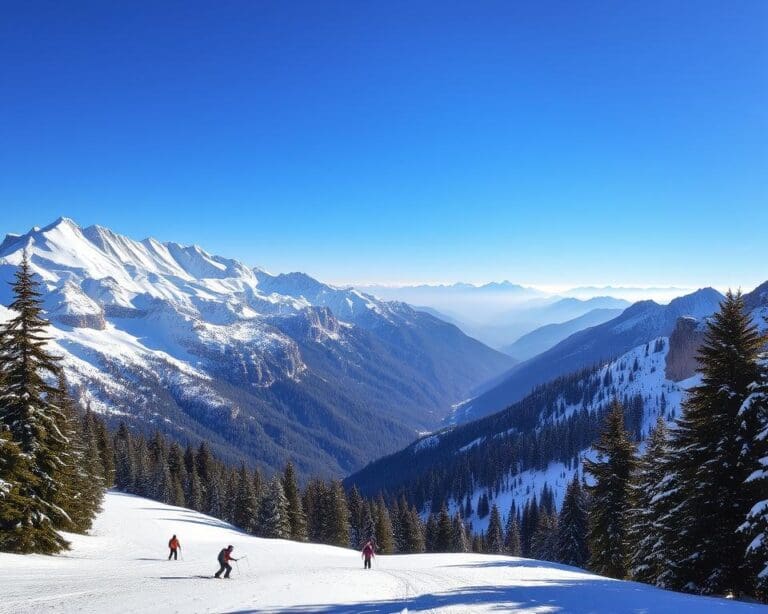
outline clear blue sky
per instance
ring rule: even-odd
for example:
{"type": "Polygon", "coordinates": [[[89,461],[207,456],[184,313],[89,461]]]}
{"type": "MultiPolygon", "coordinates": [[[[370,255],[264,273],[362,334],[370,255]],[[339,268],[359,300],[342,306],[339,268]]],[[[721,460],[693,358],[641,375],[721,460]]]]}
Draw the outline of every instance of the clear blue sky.
{"type": "Polygon", "coordinates": [[[768,275],[768,1],[512,2],[325,2],[33,2],[4,2],[0,22],[0,231],[22,231],[66,214],[84,225],[96,222],[132,236],[188,242],[277,271],[303,270],[330,281],[481,281],[506,278],[519,282],[558,285],[592,283],[753,285],[768,275]]]}

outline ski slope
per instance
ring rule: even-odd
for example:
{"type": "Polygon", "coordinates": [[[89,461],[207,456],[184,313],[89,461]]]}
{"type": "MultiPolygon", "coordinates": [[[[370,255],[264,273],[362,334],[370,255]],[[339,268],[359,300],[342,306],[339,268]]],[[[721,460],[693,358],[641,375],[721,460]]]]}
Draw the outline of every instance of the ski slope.
{"type": "Polygon", "coordinates": [[[55,557],[0,554],[0,613],[76,612],[105,614],[149,612],[172,613],[321,612],[376,613],[403,612],[465,612],[586,613],[590,612],[697,613],[768,613],[767,607],[661,591],[644,585],[606,579],[569,567],[525,559],[467,554],[432,554],[377,557],[373,571],[364,571],[358,552],[333,547],[261,539],[245,535],[225,523],[191,511],[111,491],[91,536],[71,536],[72,551],[55,557]],[[212,579],[218,551],[231,542],[235,547],[234,556],[245,556],[229,581],[212,579]],[[184,560],[167,561],[166,543],[174,532],[181,541],[184,560]]]}

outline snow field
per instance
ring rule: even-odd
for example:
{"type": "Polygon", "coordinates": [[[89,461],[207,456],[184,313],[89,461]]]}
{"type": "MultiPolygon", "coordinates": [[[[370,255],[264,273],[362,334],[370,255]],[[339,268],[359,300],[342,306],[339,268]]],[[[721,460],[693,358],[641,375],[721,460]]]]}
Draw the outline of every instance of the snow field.
{"type": "Polygon", "coordinates": [[[527,559],[469,554],[431,554],[376,557],[373,570],[363,571],[359,552],[334,547],[255,538],[211,517],[122,493],[110,492],[90,536],[70,536],[73,550],[55,557],[0,554],[0,612],[17,614],[50,612],[95,614],[139,612],[243,614],[249,612],[329,613],[334,612],[376,614],[405,611],[451,613],[482,612],[562,613],[623,612],[653,613],[768,612],[768,607],[666,592],[644,585],[607,579],[574,568],[527,559]],[[235,546],[234,556],[240,558],[229,581],[212,579],[219,550],[230,543],[235,546]],[[168,562],[166,544],[174,532],[181,542],[183,559],[168,562]]]}

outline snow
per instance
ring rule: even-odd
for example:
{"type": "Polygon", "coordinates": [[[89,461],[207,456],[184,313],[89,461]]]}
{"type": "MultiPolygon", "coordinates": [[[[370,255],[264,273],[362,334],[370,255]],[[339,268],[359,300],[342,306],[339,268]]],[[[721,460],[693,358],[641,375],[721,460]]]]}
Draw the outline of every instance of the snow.
{"type": "MultiPolygon", "coordinates": [[[[375,327],[387,322],[405,326],[411,316],[408,307],[384,303],[357,291],[332,287],[299,273],[275,276],[233,260],[207,253],[201,247],[159,242],[151,238],[138,241],[99,226],[82,228],[67,217],[19,236],[8,236],[0,246],[0,305],[12,300],[10,283],[26,249],[32,270],[41,280],[46,317],[51,320],[52,352],[63,356],[68,379],[82,389],[97,411],[120,412],[123,406],[136,404],[136,393],[115,380],[115,371],[126,381],[134,374],[150,374],[153,381],[166,386],[176,380],[187,378],[187,385],[199,389],[204,400],[216,397],[214,375],[221,367],[221,357],[228,352],[249,374],[255,387],[267,388],[280,381],[297,381],[308,369],[295,339],[275,327],[277,318],[309,319],[307,338],[330,347],[344,347],[354,326],[375,327]],[[329,308],[337,319],[317,317],[315,309],[329,308]]],[[[10,317],[10,312],[0,308],[0,323],[10,317]]],[[[218,400],[210,408],[218,409],[218,400]]]]}
{"type": "MultiPolygon", "coordinates": [[[[539,426],[561,422],[585,408],[592,412],[607,407],[616,396],[620,399],[640,395],[644,402],[641,430],[643,437],[648,435],[659,415],[674,418],[679,415],[686,391],[700,382],[700,374],[676,383],[665,376],[666,361],[669,350],[669,338],[660,337],[638,346],[614,360],[607,362],[594,373],[585,378],[584,387],[589,388],[590,380],[600,382],[604,393],[601,399],[593,398],[584,405],[583,400],[568,404],[562,394],[552,405],[565,407],[562,412],[551,412],[549,407],[542,407],[539,426]],[[604,383],[608,374],[612,383],[606,388],[604,383]],[[655,351],[657,344],[663,349],[655,351]]],[[[587,449],[580,452],[578,465],[568,466],[559,462],[552,462],[544,469],[519,472],[513,467],[502,480],[501,490],[497,493],[491,488],[489,503],[498,505],[504,522],[513,501],[519,510],[535,495],[539,498],[545,485],[552,490],[556,505],[561,506],[567,486],[581,466],[584,458],[593,458],[593,450],[587,449]]],[[[470,518],[473,530],[478,532],[487,530],[489,516],[478,518],[479,499],[490,490],[486,487],[478,485],[471,494],[473,513],[470,518]]],[[[482,443],[485,438],[481,436],[456,449],[455,454],[461,454],[482,443]]],[[[465,498],[460,501],[453,499],[448,502],[449,512],[453,513],[465,502],[465,498]]],[[[424,440],[414,446],[414,453],[428,446],[424,440]]],[[[510,435],[514,428],[492,435],[496,438],[510,435]]],[[[421,512],[425,518],[430,509],[426,508],[421,512]]]]}
{"type": "Polygon", "coordinates": [[[359,552],[334,547],[255,538],[241,533],[223,522],[191,511],[112,491],[108,494],[91,536],[68,535],[74,548],[60,556],[0,554],[0,612],[17,614],[50,612],[94,614],[133,612],[221,613],[272,612],[330,612],[365,613],[416,612],[463,613],[467,612],[578,613],[597,612],[696,613],[765,612],[765,607],[725,600],[674,593],[639,584],[603,578],[575,568],[520,558],[466,554],[431,554],[376,557],[373,571],[363,571],[359,552]],[[230,543],[235,546],[234,555],[242,557],[229,581],[212,579],[218,551],[230,543]],[[173,533],[179,535],[183,560],[168,562],[166,544],[173,533]]]}

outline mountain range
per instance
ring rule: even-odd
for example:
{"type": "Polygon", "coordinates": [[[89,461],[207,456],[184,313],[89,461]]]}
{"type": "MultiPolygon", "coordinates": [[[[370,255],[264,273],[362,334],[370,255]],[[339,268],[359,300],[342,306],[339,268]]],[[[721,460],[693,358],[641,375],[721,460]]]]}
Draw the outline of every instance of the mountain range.
{"type": "Polygon", "coordinates": [[[505,378],[490,389],[458,406],[451,419],[456,422],[464,422],[485,416],[500,410],[521,399],[536,387],[562,375],[586,368],[620,355],[639,345],[647,343],[653,339],[670,335],[680,317],[687,316],[698,318],[707,317],[716,311],[723,297],[721,293],[712,288],[704,288],[663,305],[650,300],[637,302],[626,309],[617,317],[601,324],[576,332],[547,350],[512,368],[505,378]]]}
{"type": "MultiPolygon", "coordinates": [[[[481,383],[511,368],[514,360],[465,335],[457,327],[400,302],[383,301],[356,290],[332,287],[301,273],[274,275],[228,258],[212,255],[198,247],[148,239],[136,241],[99,226],[83,228],[63,217],[52,224],[21,235],[8,235],[0,246],[0,303],[7,305],[12,299],[9,285],[25,251],[36,279],[41,282],[46,315],[50,320],[53,351],[61,355],[68,378],[78,398],[114,423],[123,420],[144,431],[159,429],[182,441],[207,440],[222,458],[258,464],[271,471],[292,457],[302,474],[342,475],[411,441],[419,432],[436,428],[452,404],[466,397],[481,383]]],[[[0,320],[11,314],[0,307],[0,320]]]]}
{"type": "MultiPolygon", "coordinates": [[[[705,288],[665,308],[645,303],[629,309],[609,323],[577,333],[579,344],[570,342],[560,349],[561,357],[574,348],[594,349],[601,341],[616,349],[623,343],[641,340],[635,346],[610,358],[580,367],[542,383],[522,398],[509,403],[502,409],[466,423],[451,425],[421,438],[399,452],[382,458],[347,478],[347,486],[355,485],[365,494],[385,492],[392,496],[403,495],[425,513],[446,502],[451,513],[460,509],[476,531],[486,530],[489,517],[481,511],[480,498],[487,499],[505,513],[513,503],[520,509],[531,497],[541,497],[544,487],[552,492],[559,507],[567,485],[581,468],[583,459],[593,457],[592,445],[597,438],[609,406],[616,397],[624,403],[627,429],[636,441],[642,441],[660,415],[669,422],[679,415],[687,389],[699,382],[696,355],[705,335],[707,313],[717,296],[705,288]],[[655,331],[666,329],[670,318],[681,314],[668,333],[656,336],[655,331]],[[705,314],[695,318],[690,313],[705,314]]],[[[768,281],[745,296],[745,305],[759,329],[768,330],[768,281]]]]}

